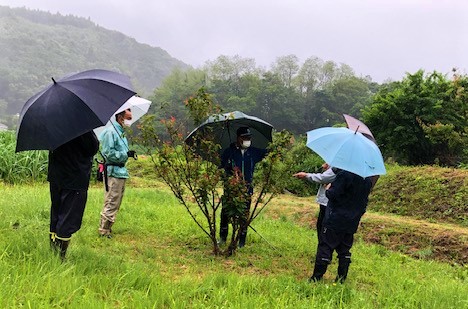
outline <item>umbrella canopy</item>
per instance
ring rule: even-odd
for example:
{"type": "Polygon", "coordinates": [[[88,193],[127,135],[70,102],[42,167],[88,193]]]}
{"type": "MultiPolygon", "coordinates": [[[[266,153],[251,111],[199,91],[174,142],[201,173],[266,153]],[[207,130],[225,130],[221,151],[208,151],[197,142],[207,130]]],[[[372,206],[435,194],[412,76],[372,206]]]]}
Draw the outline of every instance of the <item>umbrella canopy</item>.
{"type": "Polygon", "coordinates": [[[56,81],[52,77],[53,83],[29,99],[25,104],[20,114],[17,136],[16,152],[27,150],[52,150],[78,136],[107,123],[112,114],[126,101],[135,94],[132,86],[129,77],[115,72],[96,69],[73,74],[56,81]]]}
{"type": "Polygon", "coordinates": [[[110,118],[106,125],[94,129],[95,135],[99,136],[106,127],[112,126],[110,120],[115,119],[115,115],[130,108],[132,112],[132,119],[130,122],[130,126],[134,123],[147,113],[152,102],[146,99],[137,96],[133,96],[125,102],[110,118]]]}
{"type": "Polygon", "coordinates": [[[359,132],[353,131],[347,128],[338,128],[327,127],[317,129],[307,132],[307,146],[318,154],[328,163],[332,166],[352,172],[363,177],[386,174],[386,171],[382,155],[376,144],[359,132]]]}
{"type": "Polygon", "coordinates": [[[258,148],[265,149],[272,140],[272,132],[273,126],[267,122],[259,118],[245,114],[239,111],[234,111],[229,113],[212,115],[203,123],[192,131],[186,138],[186,143],[191,144],[197,143],[197,140],[206,136],[213,136],[215,142],[221,145],[221,151],[229,147],[229,145],[237,140],[236,132],[239,127],[249,127],[252,133],[252,146],[258,148]]]}
{"type": "Polygon", "coordinates": [[[364,123],[357,119],[349,115],[345,114],[343,114],[344,117],[347,124],[347,126],[350,130],[359,132],[374,142],[376,142],[374,137],[371,131],[370,130],[364,123]]]}

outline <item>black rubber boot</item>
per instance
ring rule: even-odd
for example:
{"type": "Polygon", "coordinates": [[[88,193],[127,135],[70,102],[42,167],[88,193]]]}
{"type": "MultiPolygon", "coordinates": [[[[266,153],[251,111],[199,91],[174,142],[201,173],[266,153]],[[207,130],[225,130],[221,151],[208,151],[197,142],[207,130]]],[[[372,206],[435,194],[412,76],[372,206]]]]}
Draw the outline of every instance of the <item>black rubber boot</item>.
{"type": "Polygon", "coordinates": [[[325,273],[327,269],[328,265],[321,265],[315,264],[313,273],[311,277],[309,278],[309,282],[317,282],[321,280],[322,280],[323,276],[325,273]]]}
{"type": "Polygon", "coordinates": [[[335,282],[342,283],[346,280],[349,268],[350,263],[346,262],[347,263],[339,263],[338,268],[338,274],[335,280],[335,282]]]}
{"type": "Polygon", "coordinates": [[[59,245],[60,252],[60,256],[63,262],[64,259],[65,261],[67,251],[70,241],[71,240],[67,240],[57,239],[56,240],[59,245]]]}

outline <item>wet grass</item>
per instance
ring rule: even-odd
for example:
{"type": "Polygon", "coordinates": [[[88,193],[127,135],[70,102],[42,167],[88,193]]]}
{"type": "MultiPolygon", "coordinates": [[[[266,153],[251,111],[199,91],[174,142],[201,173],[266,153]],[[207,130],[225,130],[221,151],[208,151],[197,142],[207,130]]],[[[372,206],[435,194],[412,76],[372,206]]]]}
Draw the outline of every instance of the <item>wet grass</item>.
{"type": "Polygon", "coordinates": [[[336,269],[336,262],[331,265],[323,283],[311,284],[306,281],[312,270],[311,260],[315,254],[316,235],[310,227],[297,221],[302,217],[314,217],[315,208],[305,199],[283,196],[261,217],[253,225],[260,235],[249,231],[247,246],[230,259],[212,256],[209,241],[165,188],[159,184],[143,188],[137,178],[128,185],[123,205],[114,228],[114,239],[97,237],[97,229],[103,196],[102,188],[95,186],[91,188],[82,228],[72,239],[67,260],[64,264],[50,251],[48,243],[48,221],[49,201],[47,185],[0,186],[0,282],[1,286],[0,303],[1,308],[188,308],[395,308],[464,308],[468,306],[468,267],[430,260],[420,260],[389,250],[381,245],[367,244],[358,232],[348,281],[343,285],[332,284],[336,269]],[[294,207],[301,207],[299,216],[294,207]]]}

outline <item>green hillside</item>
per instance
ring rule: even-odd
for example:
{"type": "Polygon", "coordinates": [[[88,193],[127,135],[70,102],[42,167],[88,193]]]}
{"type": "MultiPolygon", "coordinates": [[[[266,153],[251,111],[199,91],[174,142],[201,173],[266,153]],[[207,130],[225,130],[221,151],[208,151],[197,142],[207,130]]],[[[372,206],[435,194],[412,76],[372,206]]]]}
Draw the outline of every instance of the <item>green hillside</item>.
{"type": "Polygon", "coordinates": [[[69,15],[63,15],[22,8],[11,8],[0,5],[0,116],[18,113],[27,99],[51,81],[51,77],[59,78],[69,73],[95,68],[108,69],[121,72],[130,76],[135,87],[139,94],[148,96],[175,67],[188,68],[186,64],[172,57],[163,49],[139,43],[134,39],[116,31],[107,30],[88,19],[69,15]]]}

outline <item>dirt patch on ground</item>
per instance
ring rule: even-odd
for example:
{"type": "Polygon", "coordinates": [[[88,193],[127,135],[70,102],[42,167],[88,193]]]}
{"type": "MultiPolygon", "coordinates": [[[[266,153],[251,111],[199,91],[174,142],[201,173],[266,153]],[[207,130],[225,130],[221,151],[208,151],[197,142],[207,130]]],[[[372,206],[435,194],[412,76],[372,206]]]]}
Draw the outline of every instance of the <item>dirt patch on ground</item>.
{"type": "MultiPolygon", "coordinates": [[[[416,258],[434,260],[455,264],[468,264],[468,229],[457,225],[434,223],[396,215],[388,215],[367,212],[364,216],[356,236],[367,242],[381,245],[391,250],[400,252],[416,258]]],[[[277,219],[284,217],[295,222],[300,225],[315,228],[318,207],[313,198],[302,198],[286,196],[282,196],[269,205],[265,215],[277,219]]]]}

